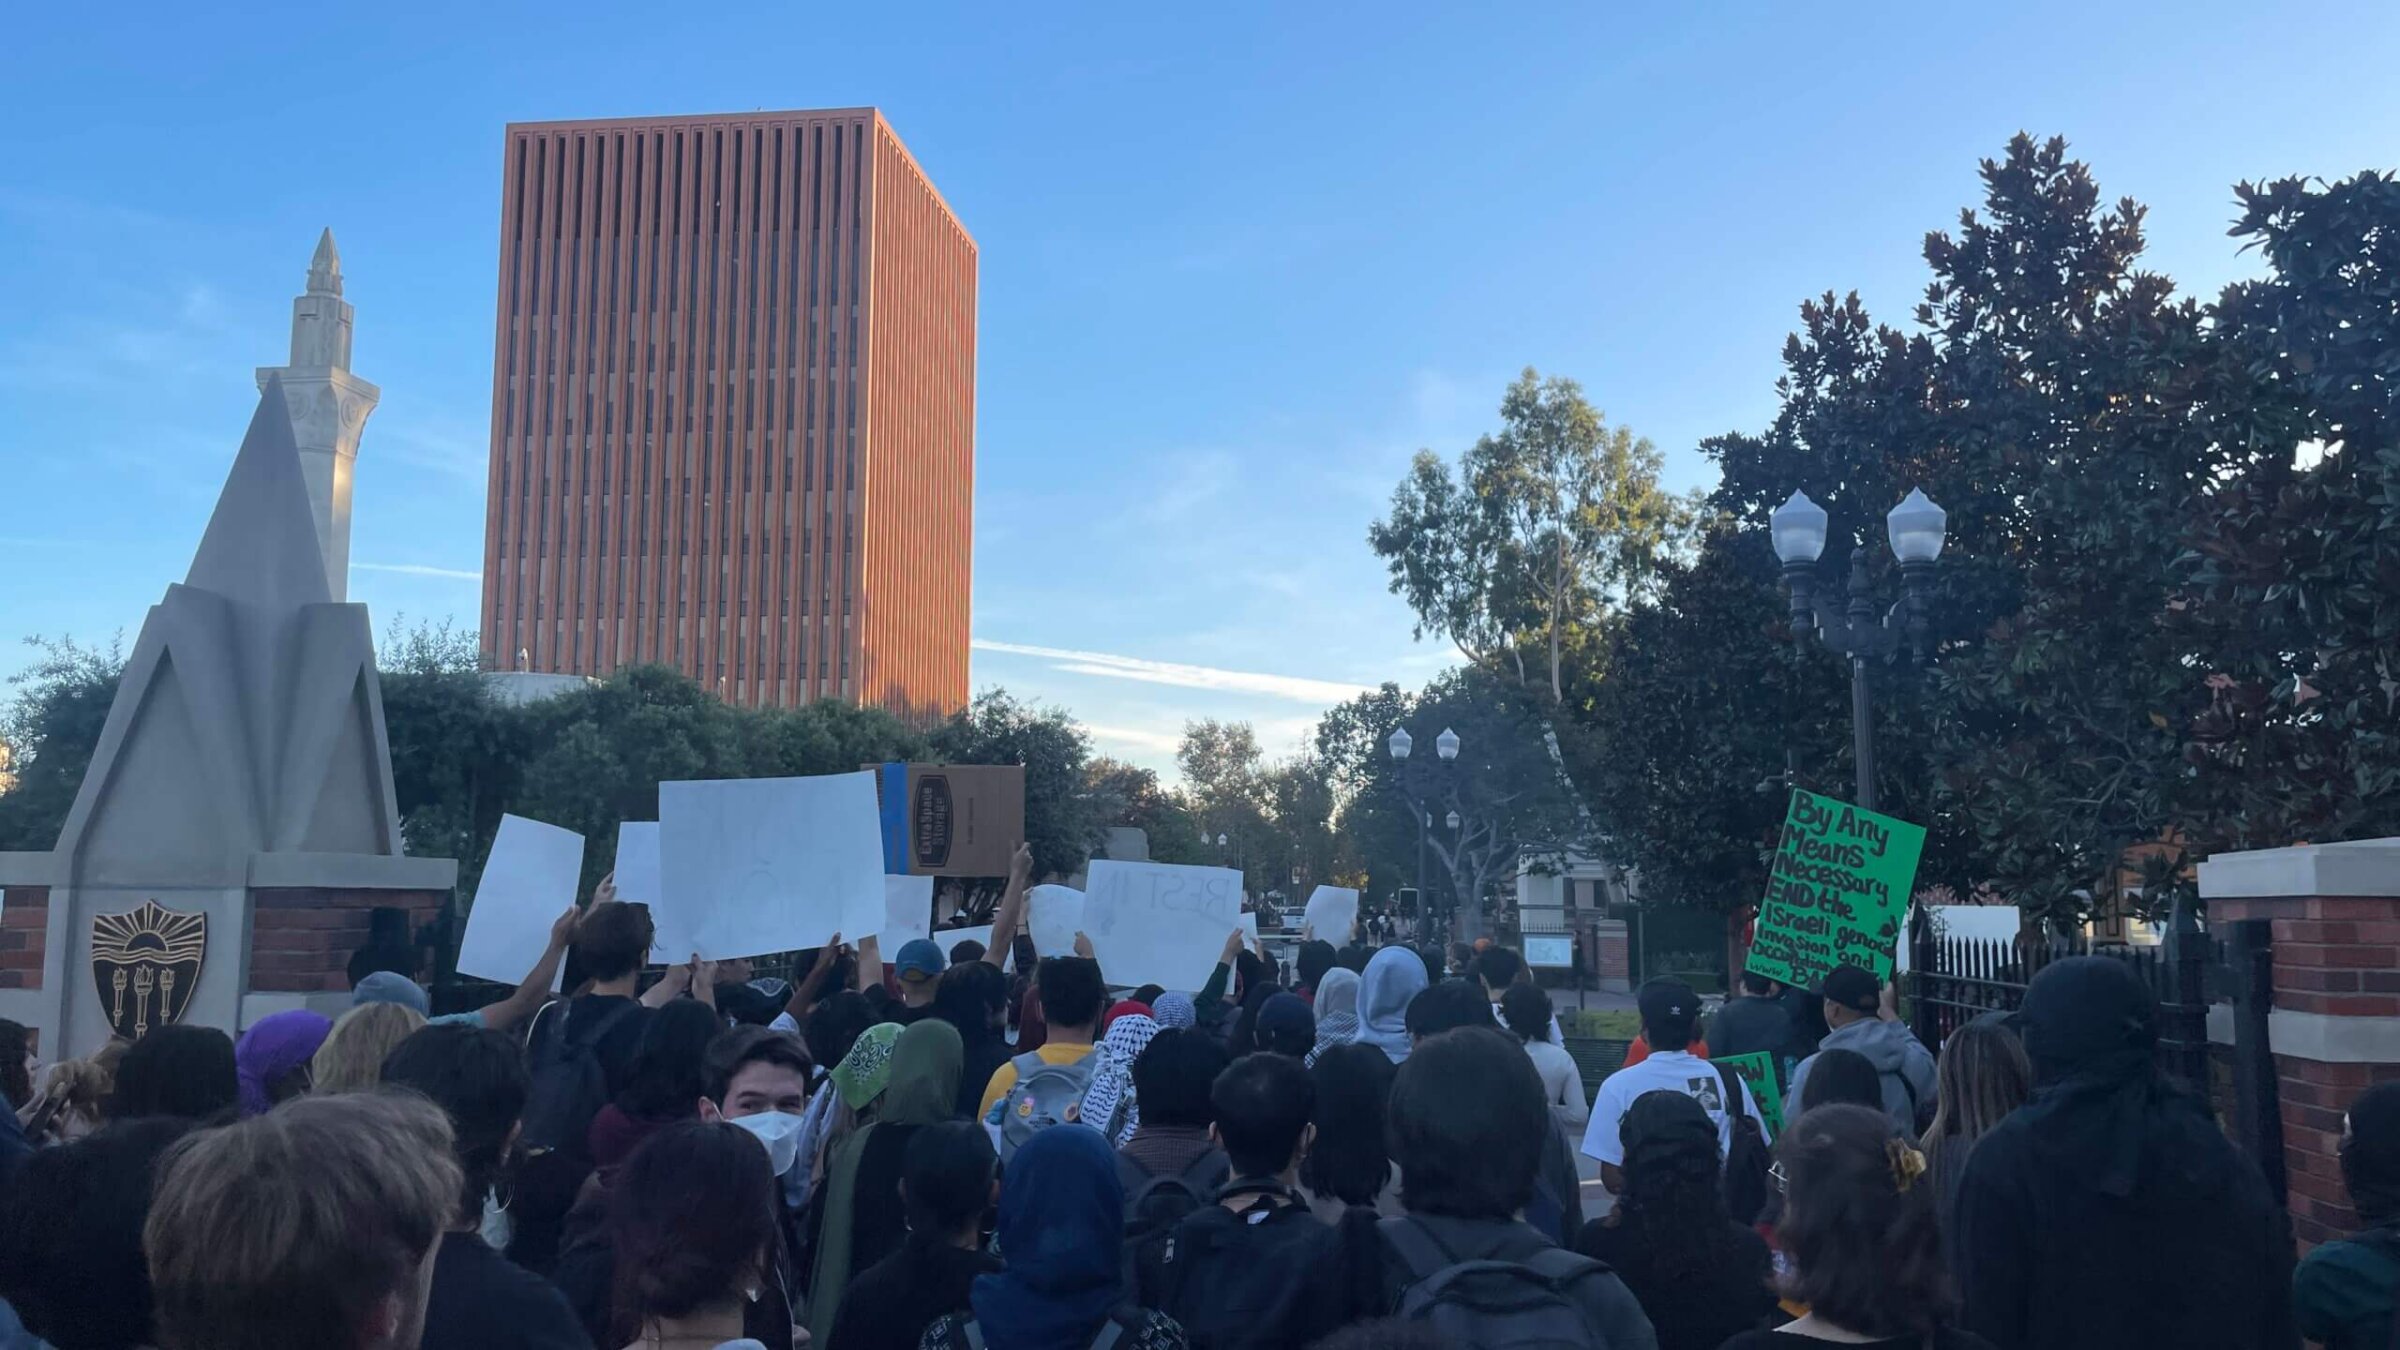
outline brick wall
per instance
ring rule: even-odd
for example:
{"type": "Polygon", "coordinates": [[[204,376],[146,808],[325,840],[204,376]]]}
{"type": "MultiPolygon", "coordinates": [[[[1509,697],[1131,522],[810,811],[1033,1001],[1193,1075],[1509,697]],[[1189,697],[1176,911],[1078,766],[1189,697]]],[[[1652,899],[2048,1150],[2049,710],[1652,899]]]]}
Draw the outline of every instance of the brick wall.
{"type": "Polygon", "coordinates": [[[349,988],[347,969],[350,956],[368,940],[373,909],[392,906],[409,911],[411,932],[434,916],[448,899],[448,892],[291,888],[254,891],[249,992],[338,992],[349,988]]]}
{"type": "Polygon", "coordinates": [[[42,989],[50,889],[45,886],[6,887],[4,899],[0,899],[0,989],[42,989]]]}
{"type": "Polygon", "coordinates": [[[2278,1076],[2290,1212],[2295,1236],[2304,1247],[2349,1236],[2360,1226],[2347,1198],[2337,1158],[2345,1108],[2369,1086],[2400,1080],[2400,1064],[2328,1063],[2279,1055],[2274,1057],[2278,1076]]]}
{"type": "Polygon", "coordinates": [[[1630,981],[1630,956],[1628,939],[1624,924],[1619,922],[1596,924],[1595,941],[1596,953],[1594,965],[1596,979],[1603,980],[1630,981]]]}
{"type": "MultiPolygon", "coordinates": [[[[2269,920],[2273,946],[2273,1005],[2276,1009],[2337,1017],[2384,1018],[2400,1016],[2400,899],[2355,897],[2227,898],[2210,901],[2211,922],[2256,919],[2269,920]]],[[[2369,1085],[2400,1080],[2400,1062],[2326,1062],[2277,1053],[2274,1057],[2278,1085],[2289,1208],[2294,1234],[2303,1249],[2348,1235],[2358,1227],[2339,1173],[2338,1150],[2345,1108],[2369,1085]]]]}

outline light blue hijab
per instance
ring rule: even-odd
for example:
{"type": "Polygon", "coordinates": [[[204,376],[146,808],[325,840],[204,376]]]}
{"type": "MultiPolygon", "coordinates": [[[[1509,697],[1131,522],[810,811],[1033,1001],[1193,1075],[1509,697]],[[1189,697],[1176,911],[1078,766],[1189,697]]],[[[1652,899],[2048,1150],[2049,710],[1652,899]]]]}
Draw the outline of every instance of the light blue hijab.
{"type": "Polygon", "coordinates": [[[1427,988],[1429,983],[1424,962],[1414,950],[1400,946],[1382,948],[1371,958],[1361,980],[1358,1010],[1361,1029],[1357,1039],[1382,1051],[1396,1065],[1406,1061],[1412,1045],[1405,1024],[1406,1009],[1415,996],[1427,988]]]}

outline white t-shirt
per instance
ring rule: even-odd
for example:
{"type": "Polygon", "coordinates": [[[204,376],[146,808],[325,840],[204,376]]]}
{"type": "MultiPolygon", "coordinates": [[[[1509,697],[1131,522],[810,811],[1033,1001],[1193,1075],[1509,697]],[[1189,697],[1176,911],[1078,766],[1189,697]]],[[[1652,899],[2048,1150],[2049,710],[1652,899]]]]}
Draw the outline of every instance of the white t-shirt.
{"type": "MultiPolygon", "coordinates": [[[[1686,1051],[1655,1052],[1638,1064],[1621,1070],[1605,1080],[1595,1098],[1581,1147],[1582,1153],[1605,1163],[1621,1166],[1625,1157],[1618,1130],[1623,1117],[1638,1097],[1653,1091],[1675,1091],[1695,1098],[1718,1127],[1721,1159],[1729,1151],[1733,1128],[1725,1102],[1725,1081],[1710,1062],[1686,1051]]],[[[1746,1112],[1754,1119],[1759,1119],[1756,1104],[1745,1084],[1736,1079],[1746,1112]]],[[[1762,1135],[1766,1130],[1764,1120],[1760,1120],[1762,1135]]]]}

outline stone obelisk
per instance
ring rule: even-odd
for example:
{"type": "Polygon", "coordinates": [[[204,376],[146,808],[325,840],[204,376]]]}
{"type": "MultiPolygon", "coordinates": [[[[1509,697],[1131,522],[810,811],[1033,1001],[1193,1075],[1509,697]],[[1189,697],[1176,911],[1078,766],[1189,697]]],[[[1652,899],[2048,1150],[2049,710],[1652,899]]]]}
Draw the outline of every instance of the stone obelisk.
{"type": "Polygon", "coordinates": [[[295,313],[292,367],[260,371],[261,396],[185,579],[170,584],[144,620],[74,803],[52,851],[0,854],[0,1014],[37,1029],[45,1059],[89,1053],[108,1041],[180,1021],[237,1030],[266,1014],[301,1005],[337,1012],[347,1005],[346,955],[367,940],[377,910],[425,921],[448,903],[455,863],[406,856],[366,607],[344,602],[351,461],[377,390],[347,373],[351,308],[340,300],[338,265],[327,233],[295,313]]]}
{"type": "Polygon", "coordinates": [[[310,264],[305,292],[294,299],[289,365],[257,369],[257,385],[263,393],[270,379],[280,381],[291,415],[294,435],[332,601],[346,600],[353,476],[356,455],[365,424],[380,399],[378,387],[350,373],[354,309],[344,298],[339,254],[329,227],[321,235],[310,264]]]}

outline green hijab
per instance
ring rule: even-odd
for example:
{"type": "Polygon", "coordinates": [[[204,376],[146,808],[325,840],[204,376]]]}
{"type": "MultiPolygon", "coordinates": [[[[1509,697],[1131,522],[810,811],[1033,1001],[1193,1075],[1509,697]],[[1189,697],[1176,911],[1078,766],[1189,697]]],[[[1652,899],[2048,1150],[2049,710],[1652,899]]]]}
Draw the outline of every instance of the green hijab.
{"type": "Polygon", "coordinates": [[[843,1103],[855,1113],[862,1112],[885,1092],[891,1078],[893,1050],[904,1029],[897,1023],[876,1023],[861,1034],[830,1075],[843,1103]]]}
{"type": "MultiPolygon", "coordinates": [[[[929,1017],[902,1029],[893,1024],[878,1024],[869,1034],[891,1032],[881,1075],[863,1101],[853,1101],[851,1088],[842,1086],[843,1095],[863,1117],[861,1126],[838,1145],[828,1166],[822,1224],[809,1304],[809,1324],[813,1344],[828,1345],[842,1293],[856,1272],[852,1268],[854,1218],[859,1201],[859,1172],[871,1139],[886,1126],[915,1126],[938,1123],[951,1118],[963,1069],[963,1043],[956,1029],[946,1021],[929,1017]]],[[[869,1204],[898,1205],[897,1192],[863,1197],[869,1204]]]]}

